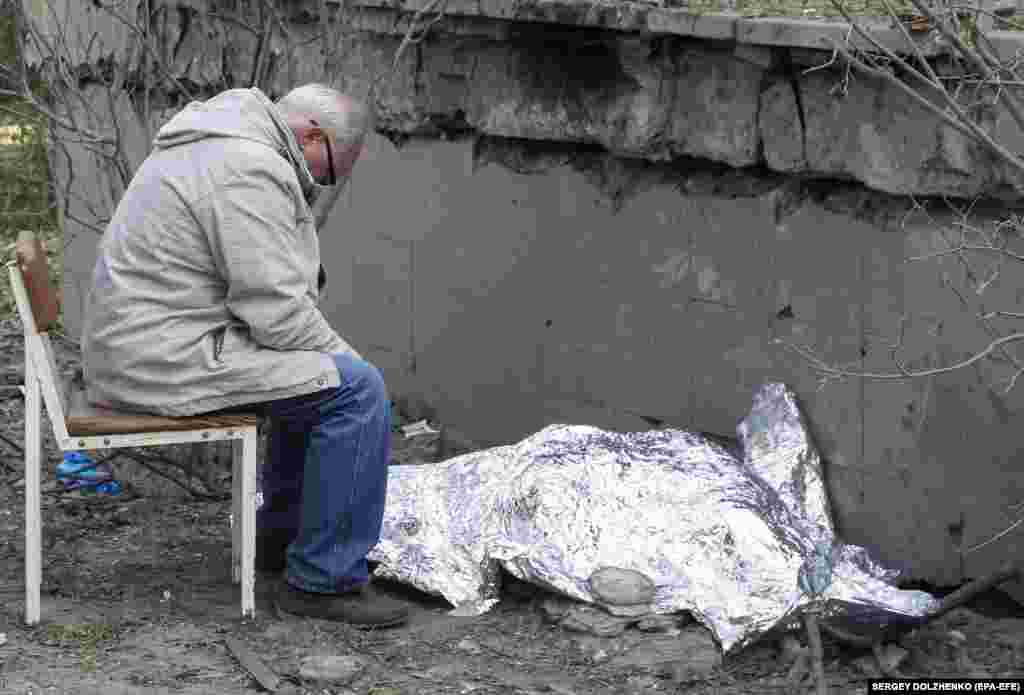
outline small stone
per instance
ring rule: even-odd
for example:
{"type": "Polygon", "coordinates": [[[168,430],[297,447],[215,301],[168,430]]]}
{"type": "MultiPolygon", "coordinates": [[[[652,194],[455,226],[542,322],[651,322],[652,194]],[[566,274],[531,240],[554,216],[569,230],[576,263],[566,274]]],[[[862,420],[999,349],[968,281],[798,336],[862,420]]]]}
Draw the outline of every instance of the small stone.
{"type": "Polygon", "coordinates": [[[399,689],[392,687],[373,687],[368,690],[367,695],[401,695],[401,691],[399,689]]]}
{"type": "Polygon", "coordinates": [[[349,655],[306,656],[300,664],[299,675],[304,679],[315,681],[339,683],[343,684],[353,681],[366,667],[366,660],[360,657],[349,655]]]}
{"type": "Polygon", "coordinates": [[[655,584],[645,575],[637,571],[613,567],[603,567],[594,572],[589,579],[590,588],[597,598],[606,603],[616,605],[624,605],[649,604],[654,598],[656,590],[655,584]]]}
{"type": "Polygon", "coordinates": [[[627,618],[612,616],[595,607],[584,605],[578,605],[573,607],[565,617],[561,620],[560,625],[566,629],[578,632],[587,633],[603,637],[616,636],[622,634],[631,621],[627,618]]]}
{"type": "Polygon", "coordinates": [[[461,640],[456,644],[457,648],[468,653],[477,654],[481,652],[481,647],[473,640],[467,637],[461,640]]]}
{"type": "Polygon", "coordinates": [[[779,659],[782,665],[787,667],[806,651],[806,647],[803,646],[795,636],[791,634],[784,635],[779,643],[779,659]]]}
{"type": "Polygon", "coordinates": [[[695,627],[673,635],[647,635],[635,646],[627,652],[612,659],[610,665],[621,668],[636,668],[656,674],[667,673],[678,682],[702,678],[721,664],[722,654],[708,631],[702,627],[695,627]]]}
{"type": "Polygon", "coordinates": [[[576,650],[583,656],[596,664],[608,661],[611,655],[610,653],[611,641],[603,638],[587,635],[573,640],[573,644],[576,650]]]}
{"type": "Polygon", "coordinates": [[[679,614],[672,615],[653,614],[643,617],[636,625],[637,629],[646,632],[664,632],[677,631],[684,621],[679,614]]]}
{"type": "Polygon", "coordinates": [[[888,644],[883,649],[881,655],[881,660],[886,670],[891,671],[897,669],[905,660],[909,653],[907,650],[895,644],[888,644]]]}
{"type": "Polygon", "coordinates": [[[635,618],[642,618],[651,614],[654,608],[649,604],[621,605],[598,603],[600,607],[610,614],[618,617],[635,618]]]}
{"type": "Polygon", "coordinates": [[[653,676],[649,675],[644,675],[640,676],[632,676],[627,679],[625,684],[626,688],[626,692],[638,694],[661,690],[663,689],[661,681],[653,676]]]}
{"type": "Polygon", "coordinates": [[[544,616],[548,621],[557,623],[569,614],[575,603],[564,599],[556,598],[548,598],[543,601],[541,605],[541,609],[544,616]]]}
{"type": "Polygon", "coordinates": [[[852,663],[861,673],[871,678],[878,678],[883,676],[873,655],[865,655],[855,659],[852,663]]]}

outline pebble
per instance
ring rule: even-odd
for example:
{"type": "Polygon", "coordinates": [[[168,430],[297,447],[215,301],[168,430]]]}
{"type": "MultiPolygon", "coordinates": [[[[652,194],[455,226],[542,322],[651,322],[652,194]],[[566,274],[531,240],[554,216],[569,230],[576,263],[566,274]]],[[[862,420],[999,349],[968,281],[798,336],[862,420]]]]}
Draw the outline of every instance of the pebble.
{"type": "Polygon", "coordinates": [[[541,605],[541,609],[544,616],[548,621],[557,623],[567,616],[573,606],[572,602],[563,599],[555,598],[548,598],[543,601],[541,605]]]}
{"type": "Polygon", "coordinates": [[[785,634],[779,642],[779,659],[782,665],[787,667],[795,661],[797,657],[802,655],[806,649],[794,635],[790,634],[785,634]]]}
{"type": "Polygon", "coordinates": [[[661,680],[650,675],[644,675],[640,676],[632,676],[627,679],[625,685],[626,692],[630,693],[643,694],[664,689],[661,680]]]}
{"type": "MultiPolygon", "coordinates": [[[[887,670],[893,670],[898,668],[907,657],[909,653],[906,649],[894,644],[889,644],[883,647],[881,657],[883,664],[887,670]]],[[[873,654],[867,654],[854,660],[853,663],[856,668],[869,677],[882,677],[884,674],[873,654]]]]}
{"type": "Polygon", "coordinates": [[[653,613],[653,607],[649,604],[619,605],[613,604],[597,603],[600,607],[610,614],[619,617],[642,618],[653,613]]]}
{"type": "Polygon", "coordinates": [[[636,623],[636,628],[643,632],[678,632],[679,628],[687,624],[691,620],[687,614],[679,613],[681,614],[653,614],[644,617],[636,623]]]}
{"type": "Polygon", "coordinates": [[[473,654],[479,654],[481,651],[481,647],[475,641],[467,637],[459,641],[456,646],[460,650],[473,654]]]}
{"type": "Polygon", "coordinates": [[[882,674],[873,655],[867,654],[854,659],[852,663],[856,669],[869,678],[881,678],[882,674]]]}
{"type": "Polygon", "coordinates": [[[654,675],[665,674],[669,675],[677,682],[700,679],[710,673],[721,664],[722,656],[709,631],[700,626],[694,626],[675,635],[643,635],[637,644],[627,651],[612,658],[609,665],[624,669],[633,668],[649,672],[654,675]]]}
{"type": "Polygon", "coordinates": [[[886,644],[882,650],[881,659],[886,669],[897,669],[906,659],[909,653],[906,649],[895,644],[886,644]]]}
{"type": "Polygon", "coordinates": [[[612,640],[588,635],[574,639],[572,643],[575,649],[583,656],[596,664],[606,662],[611,656],[611,652],[615,645],[612,640]]]}
{"type": "Polygon", "coordinates": [[[653,601],[656,591],[655,583],[645,575],[637,571],[613,567],[603,567],[594,572],[589,579],[589,585],[591,590],[602,602],[615,605],[626,606],[641,604],[648,604],[653,601]]]}
{"type": "Polygon", "coordinates": [[[299,674],[304,679],[315,681],[325,681],[344,684],[350,682],[363,672],[367,664],[364,658],[351,655],[328,655],[324,656],[311,656],[303,658],[300,665],[299,674]]]}
{"type": "Polygon", "coordinates": [[[613,616],[598,608],[592,606],[580,604],[572,607],[562,619],[559,624],[566,629],[577,632],[582,632],[604,637],[621,635],[626,629],[630,623],[630,619],[613,616]]]}

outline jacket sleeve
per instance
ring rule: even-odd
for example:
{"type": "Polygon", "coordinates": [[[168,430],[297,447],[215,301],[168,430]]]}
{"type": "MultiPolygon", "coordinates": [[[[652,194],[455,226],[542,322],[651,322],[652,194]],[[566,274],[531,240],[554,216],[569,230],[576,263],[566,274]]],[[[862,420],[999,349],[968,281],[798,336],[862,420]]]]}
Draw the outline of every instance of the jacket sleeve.
{"type": "Polygon", "coordinates": [[[211,223],[208,234],[216,264],[227,284],[227,308],[249,327],[252,338],[261,345],[278,350],[308,350],[329,353],[345,352],[360,357],[331,327],[317,306],[309,286],[309,275],[300,251],[299,229],[296,223],[296,202],[285,177],[291,172],[277,170],[276,163],[256,162],[240,165],[232,177],[209,197],[211,223]]]}

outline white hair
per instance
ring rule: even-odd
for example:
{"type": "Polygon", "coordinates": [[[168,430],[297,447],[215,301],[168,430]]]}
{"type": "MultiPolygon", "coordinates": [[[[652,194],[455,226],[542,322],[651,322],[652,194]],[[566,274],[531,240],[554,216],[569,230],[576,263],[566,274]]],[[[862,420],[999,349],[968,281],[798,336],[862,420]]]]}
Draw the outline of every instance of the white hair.
{"type": "Polygon", "coordinates": [[[294,88],[275,103],[285,117],[313,119],[343,147],[361,143],[372,124],[373,113],[366,102],[325,85],[313,83],[294,88]]]}

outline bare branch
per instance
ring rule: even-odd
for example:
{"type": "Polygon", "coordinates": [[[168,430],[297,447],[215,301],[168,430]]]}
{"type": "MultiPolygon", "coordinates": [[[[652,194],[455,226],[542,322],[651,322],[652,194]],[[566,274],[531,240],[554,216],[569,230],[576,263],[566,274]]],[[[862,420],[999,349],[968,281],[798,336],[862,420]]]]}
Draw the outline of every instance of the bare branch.
{"type": "Polygon", "coordinates": [[[447,0],[431,0],[428,4],[417,11],[411,20],[409,29],[404,36],[395,54],[392,64],[392,72],[396,71],[403,53],[411,43],[418,43],[423,40],[431,27],[435,24],[444,16],[447,0]],[[437,11],[436,16],[424,27],[419,27],[419,23],[426,13],[437,11]],[[420,34],[417,38],[413,38],[418,29],[420,34]]]}
{"type": "Polygon", "coordinates": [[[1002,248],[987,245],[969,244],[959,244],[958,246],[948,249],[919,256],[908,257],[904,262],[907,263],[927,260],[959,253],[966,251],[992,252],[999,254],[1005,258],[1009,258],[1015,261],[1024,262],[1024,255],[1015,254],[1002,248]]]}
{"type": "Polygon", "coordinates": [[[989,356],[993,351],[1006,344],[1024,340],[1024,333],[1014,333],[995,340],[982,350],[968,358],[952,365],[946,367],[895,374],[858,371],[854,371],[831,366],[825,363],[803,348],[787,342],[780,338],[775,338],[773,342],[787,347],[803,357],[812,364],[813,368],[829,376],[842,377],[854,377],[878,380],[903,380],[924,377],[951,372],[968,367],[989,356]]]}

